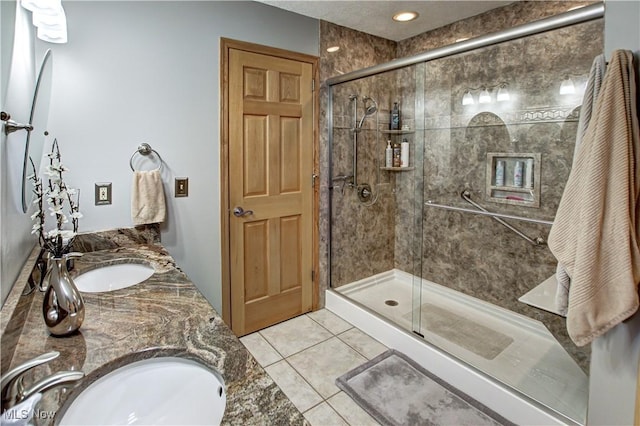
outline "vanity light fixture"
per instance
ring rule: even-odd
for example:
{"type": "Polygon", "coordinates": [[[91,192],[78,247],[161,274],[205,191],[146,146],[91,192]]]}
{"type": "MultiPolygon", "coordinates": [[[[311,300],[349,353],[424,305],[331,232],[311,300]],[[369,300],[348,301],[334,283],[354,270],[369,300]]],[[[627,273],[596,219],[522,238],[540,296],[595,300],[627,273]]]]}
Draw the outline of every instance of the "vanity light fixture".
{"type": "Polygon", "coordinates": [[[559,91],[560,96],[561,95],[566,95],[575,94],[575,86],[573,81],[569,76],[565,76],[565,78],[561,83],[559,91]]]}
{"type": "Polygon", "coordinates": [[[392,18],[394,21],[399,22],[408,22],[417,19],[419,15],[417,12],[413,11],[403,11],[395,14],[392,18]]]}
{"type": "Polygon", "coordinates": [[[21,0],[21,7],[32,12],[32,24],[37,27],[37,37],[42,40],[53,43],[67,43],[67,29],[66,16],[60,0],[21,0]]]}
{"type": "Polygon", "coordinates": [[[479,100],[477,101],[481,104],[491,103],[491,96],[487,89],[485,88],[483,88],[479,95],[479,100]]]}
{"type": "Polygon", "coordinates": [[[467,90],[463,96],[462,101],[462,105],[471,105],[475,104],[475,102],[471,93],[470,90],[467,90]]]}
{"type": "Polygon", "coordinates": [[[506,83],[502,83],[499,87],[498,91],[497,92],[496,100],[499,102],[508,101],[510,100],[510,96],[508,91],[506,87],[506,83]]]}
{"type": "Polygon", "coordinates": [[[326,51],[330,53],[332,53],[336,52],[340,50],[340,47],[336,45],[337,46],[332,46],[327,48],[326,51]]]}
{"type": "Polygon", "coordinates": [[[490,92],[494,89],[498,89],[496,93],[496,101],[500,102],[509,101],[510,99],[510,95],[507,88],[508,85],[505,81],[498,84],[490,86],[481,86],[477,88],[467,88],[462,98],[462,106],[473,105],[476,103],[473,95],[473,92],[479,91],[478,99],[478,103],[483,104],[487,104],[493,102],[490,92]]]}

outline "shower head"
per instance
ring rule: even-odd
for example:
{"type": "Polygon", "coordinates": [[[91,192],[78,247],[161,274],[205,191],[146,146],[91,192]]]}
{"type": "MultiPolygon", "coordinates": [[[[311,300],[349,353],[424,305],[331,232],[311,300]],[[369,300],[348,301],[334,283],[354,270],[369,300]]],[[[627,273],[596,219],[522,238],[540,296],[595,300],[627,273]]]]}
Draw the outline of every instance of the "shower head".
{"type": "Polygon", "coordinates": [[[365,115],[368,116],[373,114],[377,112],[378,108],[378,104],[377,103],[373,98],[366,96],[363,98],[363,102],[366,108],[365,111],[365,115]],[[367,107],[367,101],[370,101],[372,104],[367,107]]]}
{"type": "Polygon", "coordinates": [[[378,104],[373,98],[366,96],[363,97],[363,101],[365,108],[365,112],[359,123],[357,127],[359,129],[361,128],[366,117],[375,114],[378,110],[378,104]],[[368,106],[366,105],[370,102],[368,106]]]}

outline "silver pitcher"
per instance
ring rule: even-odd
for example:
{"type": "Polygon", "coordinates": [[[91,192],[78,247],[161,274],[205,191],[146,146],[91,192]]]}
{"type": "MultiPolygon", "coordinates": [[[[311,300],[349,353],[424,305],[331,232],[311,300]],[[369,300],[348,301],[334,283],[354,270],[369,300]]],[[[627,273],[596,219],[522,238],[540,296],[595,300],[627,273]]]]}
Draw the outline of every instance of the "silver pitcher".
{"type": "Polygon", "coordinates": [[[83,322],[85,314],[85,307],[84,302],[80,293],[76,287],[67,269],[67,258],[82,256],[81,253],[70,253],[60,257],[50,257],[48,261],[49,265],[45,282],[47,286],[43,302],[43,314],[45,323],[50,333],[55,336],[65,336],[74,332],[79,329],[83,322]]]}

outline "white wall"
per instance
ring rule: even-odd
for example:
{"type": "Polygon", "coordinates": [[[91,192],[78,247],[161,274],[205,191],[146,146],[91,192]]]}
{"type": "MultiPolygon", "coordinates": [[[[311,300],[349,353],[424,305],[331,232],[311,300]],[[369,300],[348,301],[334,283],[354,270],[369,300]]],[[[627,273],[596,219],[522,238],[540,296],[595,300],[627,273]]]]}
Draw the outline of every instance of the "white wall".
{"type": "Polygon", "coordinates": [[[7,89],[13,49],[16,6],[16,1],[2,1],[0,4],[0,46],[2,54],[0,56],[0,105],[5,106],[5,97],[7,89]]]}
{"type": "MultiPolygon", "coordinates": [[[[22,168],[26,135],[25,131],[17,131],[7,136],[4,132],[4,126],[0,126],[0,199],[0,305],[3,304],[20,271],[25,260],[37,241],[30,234],[32,224],[30,218],[22,212],[21,195],[22,168]]],[[[0,98],[1,110],[11,114],[12,119],[20,123],[27,123],[29,119],[35,79],[34,39],[30,16],[14,1],[1,0],[0,5],[2,23],[1,32],[1,53],[0,98]]]]}
{"type": "Polygon", "coordinates": [[[141,142],[148,142],[164,159],[163,177],[168,208],[168,220],[162,228],[162,243],[214,307],[221,311],[220,158],[220,106],[219,39],[224,37],[273,46],[318,56],[319,42],[319,21],[254,2],[186,1],[155,2],[65,1],[64,5],[68,23],[68,44],[59,45],[37,42],[38,51],[51,46],[54,60],[50,131],[59,141],[63,163],[71,169],[66,176],[67,185],[79,187],[81,192],[80,210],[84,215],[80,222],[80,232],[133,226],[130,216],[130,157],[141,142]],[[95,182],[113,182],[113,205],[94,206],[94,186],[95,182]],[[189,198],[174,198],[174,177],[189,177],[189,198]]]}
{"type": "MultiPolygon", "coordinates": [[[[619,325],[593,342],[591,359],[588,421],[588,425],[634,425],[634,414],[638,369],[638,361],[640,357],[640,313],[636,313],[631,319],[619,325]]],[[[640,18],[640,1],[607,0],[605,7],[605,53],[608,60],[615,49],[627,49],[634,52],[637,77],[639,75],[640,51],[640,29],[638,25],[640,18]]],[[[640,94],[640,85],[636,89],[640,94]]]]}

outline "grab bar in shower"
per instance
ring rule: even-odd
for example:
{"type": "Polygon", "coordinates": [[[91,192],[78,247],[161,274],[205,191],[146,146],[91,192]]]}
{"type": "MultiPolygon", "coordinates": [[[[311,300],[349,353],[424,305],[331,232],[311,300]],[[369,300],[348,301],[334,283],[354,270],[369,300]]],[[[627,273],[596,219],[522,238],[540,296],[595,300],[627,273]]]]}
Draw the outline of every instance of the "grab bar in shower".
{"type": "MultiPolygon", "coordinates": [[[[546,241],[542,237],[538,237],[532,238],[528,236],[518,229],[511,225],[506,222],[500,218],[494,215],[492,218],[493,219],[513,232],[530,243],[536,245],[546,245],[546,241]]],[[[463,199],[467,202],[472,205],[480,211],[487,213],[492,213],[472,200],[470,190],[465,189],[460,194],[463,199]]]]}
{"type": "Polygon", "coordinates": [[[465,208],[439,204],[429,200],[424,204],[427,206],[448,210],[468,213],[491,217],[492,218],[518,235],[532,244],[537,245],[546,245],[546,241],[542,237],[531,238],[526,235],[516,228],[501,219],[509,219],[551,226],[554,222],[544,220],[528,218],[512,215],[491,212],[485,209],[470,198],[470,193],[467,189],[461,193],[461,197],[467,202],[471,204],[479,210],[474,210],[465,208]]]}

